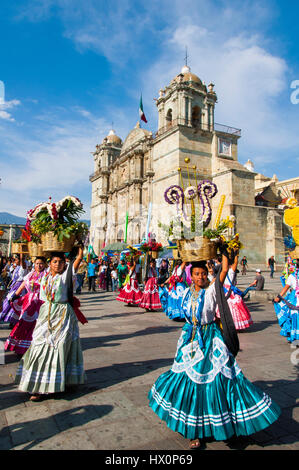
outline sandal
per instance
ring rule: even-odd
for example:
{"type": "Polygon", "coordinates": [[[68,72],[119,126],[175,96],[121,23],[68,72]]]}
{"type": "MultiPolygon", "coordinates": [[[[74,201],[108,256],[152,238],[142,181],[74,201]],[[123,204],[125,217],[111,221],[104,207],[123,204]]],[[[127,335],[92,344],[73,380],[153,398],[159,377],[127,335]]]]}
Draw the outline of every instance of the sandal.
{"type": "Polygon", "coordinates": [[[189,447],[191,449],[196,449],[200,447],[201,445],[200,440],[197,438],[198,439],[190,440],[189,447]]]}
{"type": "Polygon", "coordinates": [[[31,395],[29,399],[31,401],[38,402],[36,401],[41,401],[43,399],[43,395],[41,394],[33,394],[35,395],[31,395]]]}

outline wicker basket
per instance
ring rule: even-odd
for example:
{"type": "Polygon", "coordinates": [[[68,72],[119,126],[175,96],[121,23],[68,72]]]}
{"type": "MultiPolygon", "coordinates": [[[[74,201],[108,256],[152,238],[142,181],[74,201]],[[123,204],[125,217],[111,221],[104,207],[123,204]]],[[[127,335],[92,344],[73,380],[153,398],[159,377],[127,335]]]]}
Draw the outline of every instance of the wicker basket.
{"type": "Polygon", "coordinates": [[[216,244],[209,239],[205,237],[195,237],[194,239],[188,240],[178,240],[177,244],[180,255],[180,257],[184,262],[188,262],[206,260],[215,258],[217,254],[217,249],[216,244]]]}
{"type": "Polygon", "coordinates": [[[28,249],[30,257],[35,258],[33,257],[38,257],[42,256],[43,257],[47,256],[47,254],[44,249],[42,244],[41,243],[37,244],[33,242],[29,242],[28,245],[28,249]]]}
{"type": "Polygon", "coordinates": [[[178,260],[176,259],[180,259],[180,254],[178,249],[172,249],[173,259],[178,260]]]}
{"type": "Polygon", "coordinates": [[[157,259],[159,257],[159,253],[157,251],[153,251],[151,252],[151,256],[153,259],[157,259]]]}
{"type": "Polygon", "coordinates": [[[11,253],[14,254],[28,254],[28,244],[26,243],[19,243],[13,242],[11,248],[11,253]]]}
{"type": "Polygon", "coordinates": [[[295,250],[294,250],[289,253],[293,260],[294,259],[299,259],[299,246],[296,246],[295,250]]]}
{"type": "Polygon", "coordinates": [[[71,234],[70,238],[64,238],[63,241],[58,241],[57,236],[52,232],[48,232],[44,234],[43,234],[41,238],[43,250],[46,252],[67,252],[71,251],[75,241],[75,236],[71,234]]]}

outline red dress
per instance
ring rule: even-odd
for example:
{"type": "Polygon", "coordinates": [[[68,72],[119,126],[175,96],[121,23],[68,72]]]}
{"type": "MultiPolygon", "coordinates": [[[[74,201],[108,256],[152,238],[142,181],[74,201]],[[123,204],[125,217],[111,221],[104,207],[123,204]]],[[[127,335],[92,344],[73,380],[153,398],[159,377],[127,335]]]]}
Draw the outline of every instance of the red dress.
{"type": "Polygon", "coordinates": [[[133,271],[130,277],[130,282],[126,283],[122,289],[121,289],[119,294],[116,300],[118,300],[124,302],[128,304],[139,306],[142,296],[142,292],[140,291],[135,271],[133,271]]]}
{"type": "MultiPolygon", "coordinates": [[[[248,308],[240,295],[235,293],[231,290],[231,295],[227,300],[232,316],[235,326],[236,330],[243,330],[247,328],[254,323],[253,321],[248,308]]],[[[234,271],[230,268],[227,275],[223,286],[226,292],[228,292],[231,286],[230,280],[232,282],[234,275],[234,271]]],[[[216,317],[220,318],[218,307],[217,306],[216,313],[216,317]]]]}
{"type": "Polygon", "coordinates": [[[40,292],[40,282],[44,272],[40,273],[33,271],[24,277],[26,294],[12,303],[12,306],[15,312],[20,318],[12,330],[5,344],[5,350],[9,351],[13,351],[17,354],[23,355],[26,352],[30,345],[32,340],[32,335],[39,313],[40,308],[43,302],[41,301],[39,296],[40,292]]]}
{"type": "Polygon", "coordinates": [[[145,286],[142,297],[140,302],[139,307],[149,310],[158,310],[162,309],[162,306],[160,300],[157,282],[156,273],[155,269],[149,268],[148,280],[145,286]]]}

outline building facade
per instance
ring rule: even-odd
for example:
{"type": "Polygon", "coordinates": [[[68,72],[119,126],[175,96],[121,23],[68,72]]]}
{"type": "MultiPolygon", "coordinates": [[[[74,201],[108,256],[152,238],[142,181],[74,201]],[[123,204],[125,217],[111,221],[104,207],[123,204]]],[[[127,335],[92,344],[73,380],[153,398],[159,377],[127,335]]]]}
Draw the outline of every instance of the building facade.
{"type": "Polygon", "coordinates": [[[213,216],[211,225],[213,225],[221,197],[225,195],[222,217],[234,215],[236,219],[235,231],[239,233],[244,246],[242,255],[246,255],[251,264],[264,264],[269,257],[274,255],[279,263],[284,262],[284,252],[283,239],[286,229],[282,222],[282,209],[279,205],[281,198],[277,197],[277,203],[273,205],[259,205],[256,199],[258,178],[250,161],[245,165],[238,163],[238,141],[241,136],[241,130],[213,122],[217,98],[213,82],[207,86],[186,65],[179,74],[165,88],[160,90],[156,103],[158,115],[158,130],[154,133],[140,127],[139,122],[123,141],[112,130],[94,152],[94,172],[90,177],[92,188],[91,217],[91,239],[95,252],[99,254],[104,245],[112,242],[124,240],[127,229],[127,243],[138,243],[145,237],[148,220],[150,220],[149,231],[155,234],[157,240],[166,243],[167,239],[160,227],[160,222],[167,224],[176,213],[176,208],[167,204],[164,198],[164,192],[170,185],[197,185],[200,180],[211,180],[217,185],[218,193],[211,201],[213,216]]]}

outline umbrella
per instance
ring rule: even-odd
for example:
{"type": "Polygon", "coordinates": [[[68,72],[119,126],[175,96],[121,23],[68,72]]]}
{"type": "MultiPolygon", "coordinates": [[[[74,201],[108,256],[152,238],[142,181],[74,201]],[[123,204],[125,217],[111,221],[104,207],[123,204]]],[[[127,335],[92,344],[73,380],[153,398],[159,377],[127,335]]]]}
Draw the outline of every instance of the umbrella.
{"type": "Polygon", "coordinates": [[[103,248],[101,250],[102,252],[106,252],[110,251],[119,252],[123,251],[127,246],[127,243],[121,242],[114,242],[116,243],[111,243],[107,245],[103,248]]]}

